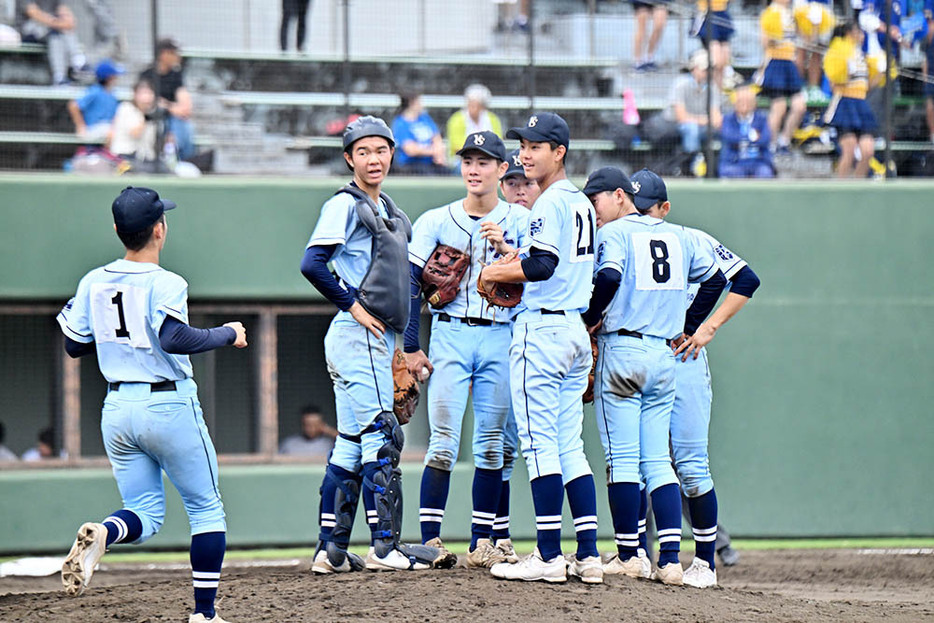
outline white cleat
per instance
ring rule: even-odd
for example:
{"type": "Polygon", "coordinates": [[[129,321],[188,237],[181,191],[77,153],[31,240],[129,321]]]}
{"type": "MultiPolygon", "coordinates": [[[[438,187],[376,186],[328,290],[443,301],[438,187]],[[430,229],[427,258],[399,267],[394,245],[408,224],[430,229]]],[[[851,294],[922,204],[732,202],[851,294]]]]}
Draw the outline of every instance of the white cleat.
{"type": "Polygon", "coordinates": [[[345,558],[344,562],[340,565],[336,567],[331,564],[326,551],[322,549],[317,552],[313,561],[312,568],[313,573],[322,575],[327,574],[349,572],[354,571],[350,563],[349,556],[345,558]]]}
{"type": "Polygon", "coordinates": [[[559,555],[548,561],[543,560],[537,547],[533,553],[516,563],[501,562],[490,567],[493,576],[501,579],[531,581],[543,581],[555,583],[567,581],[567,563],[563,556],[559,555]]]}
{"type": "Polygon", "coordinates": [[[624,575],[638,579],[650,579],[652,575],[651,563],[646,555],[640,549],[640,555],[631,557],[625,561],[620,560],[619,555],[615,554],[603,567],[605,574],[614,575],[624,575]]]}
{"type": "Polygon", "coordinates": [[[492,545],[490,539],[478,539],[475,549],[467,553],[466,560],[467,568],[489,568],[498,563],[506,562],[506,558],[502,550],[492,545]]]}
{"type": "Polygon", "coordinates": [[[519,562],[519,557],[515,550],[511,539],[507,538],[497,540],[495,546],[502,554],[505,558],[505,562],[514,563],[519,562]]]}
{"type": "Polygon", "coordinates": [[[78,596],[82,594],[88,585],[97,566],[106,549],[107,528],[103,524],[90,522],[82,525],[78,530],[76,539],[62,566],[61,577],[65,592],[70,596],[78,596]]]}
{"type": "Polygon", "coordinates": [[[652,573],[651,579],[658,581],[664,584],[678,586],[683,585],[683,578],[684,572],[680,563],[673,562],[663,566],[658,567],[656,571],[652,573]]]}
{"type": "Polygon", "coordinates": [[[391,550],[385,557],[381,558],[376,555],[373,546],[369,550],[365,560],[365,568],[372,571],[403,570],[425,570],[430,568],[430,565],[410,559],[397,549],[391,550]]]}
{"type": "Polygon", "coordinates": [[[230,623],[221,618],[219,614],[215,613],[214,617],[209,619],[205,617],[205,615],[201,613],[197,613],[189,615],[189,623],[230,623]]]}
{"type": "Polygon", "coordinates": [[[709,588],[718,586],[716,570],[712,570],[707,561],[695,557],[691,565],[683,572],[683,584],[698,588],[709,588]]]}
{"type": "Polygon", "coordinates": [[[568,575],[579,578],[582,582],[590,584],[596,584],[603,583],[604,571],[603,565],[599,556],[592,556],[581,559],[577,559],[576,555],[570,555],[568,562],[568,575]]]}

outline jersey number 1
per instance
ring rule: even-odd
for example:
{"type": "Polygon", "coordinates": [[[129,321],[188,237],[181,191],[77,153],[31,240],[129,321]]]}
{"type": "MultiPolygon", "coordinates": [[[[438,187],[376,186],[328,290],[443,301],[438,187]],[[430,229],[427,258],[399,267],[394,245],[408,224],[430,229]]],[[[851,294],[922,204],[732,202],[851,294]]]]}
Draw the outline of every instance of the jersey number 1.
{"type": "Polygon", "coordinates": [[[129,339],[130,335],[126,325],[123,303],[123,292],[117,292],[110,301],[117,307],[119,326],[114,333],[117,338],[125,338],[129,339]]]}

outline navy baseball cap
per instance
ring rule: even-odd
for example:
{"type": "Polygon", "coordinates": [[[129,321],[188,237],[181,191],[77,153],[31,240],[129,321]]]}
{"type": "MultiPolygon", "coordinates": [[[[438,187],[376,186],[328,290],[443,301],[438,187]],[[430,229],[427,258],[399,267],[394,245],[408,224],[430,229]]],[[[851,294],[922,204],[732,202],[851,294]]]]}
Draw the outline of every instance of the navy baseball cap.
{"type": "Polygon", "coordinates": [[[614,191],[618,188],[623,190],[627,194],[634,195],[635,192],[630,180],[622,170],[616,167],[608,166],[593,171],[588,177],[582,190],[583,194],[589,196],[606,191],[614,191]]]}
{"type": "Polygon", "coordinates": [[[466,137],[463,147],[455,153],[461,157],[466,153],[472,151],[478,151],[502,161],[506,161],[506,153],[504,143],[497,134],[491,131],[482,131],[472,133],[466,137]]]}
{"type": "Polygon", "coordinates": [[[508,164],[507,172],[501,177],[501,181],[517,175],[525,176],[525,171],[519,156],[520,150],[516,149],[511,152],[507,155],[506,161],[508,164]]]}
{"type": "Polygon", "coordinates": [[[98,81],[102,81],[110,78],[114,76],[125,74],[123,67],[115,63],[109,59],[104,59],[99,63],[95,69],[95,76],[98,81]]]}
{"type": "Polygon", "coordinates": [[[666,186],[660,176],[648,169],[644,169],[631,176],[630,180],[633,188],[634,204],[640,210],[647,210],[657,203],[662,203],[668,201],[667,191],[666,186]]]}
{"type": "Polygon", "coordinates": [[[172,201],[161,199],[156,191],[148,188],[131,186],[124,189],[114,201],[112,205],[114,220],[117,230],[123,233],[134,233],[142,231],[157,222],[164,212],[175,208],[176,204],[172,201]]]}
{"type": "Polygon", "coordinates": [[[570,134],[568,125],[564,119],[555,113],[544,112],[535,113],[529,117],[527,124],[523,127],[510,128],[505,137],[512,139],[524,139],[534,142],[554,142],[569,148],[569,138],[570,134]]]}

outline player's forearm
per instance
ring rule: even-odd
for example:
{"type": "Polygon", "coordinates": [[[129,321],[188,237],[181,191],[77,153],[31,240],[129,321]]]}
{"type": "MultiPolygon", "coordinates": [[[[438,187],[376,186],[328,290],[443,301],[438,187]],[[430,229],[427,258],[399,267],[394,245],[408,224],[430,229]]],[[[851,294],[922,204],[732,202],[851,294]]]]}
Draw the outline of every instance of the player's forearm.
{"type": "Polygon", "coordinates": [[[353,295],[342,287],[327,268],[327,264],[336,249],[336,245],[324,246],[312,246],[307,249],[301,263],[301,272],[316,289],[330,301],[343,311],[348,311],[355,301],[353,295]]]}
{"type": "Polygon", "coordinates": [[[238,336],[233,328],[224,326],[207,329],[203,329],[192,327],[170,316],[164,321],[159,334],[160,345],[165,352],[171,354],[195,354],[212,350],[223,346],[232,345],[238,336]]]}
{"type": "Polygon", "coordinates": [[[484,281],[504,283],[520,283],[529,281],[523,269],[523,262],[514,262],[501,264],[489,265],[483,269],[482,273],[484,281]]]}
{"type": "Polygon", "coordinates": [[[76,128],[77,134],[82,134],[86,129],[86,124],[80,109],[76,101],[73,100],[69,101],[67,106],[69,114],[76,128]]]}
{"type": "Polygon", "coordinates": [[[96,351],[96,347],[94,342],[78,342],[66,336],[65,337],[65,349],[67,354],[72,358],[77,358],[88,355],[96,351]]]}
{"type": "Polygon", "coordinates": [[[599,322],[605,310],[615,296],[621,283],[622,277],[620,272],[611,268],[604,268],[598,272],[597,276],[594,283],[594,288],[588,310],[581,316],[587,326],[594,326],[599,322]]]}
{"type": "Polygon", "coordinates": [[[726,284],[726,279],[719,269],[713,276],[702,284],[691,306],[687,311],[685,319],[684,332],[689,335],[693,334],[701,323],[706,319],[716,304],[726,284]]]}
{"type": "Polygon", "coordinates": [[[410,310],[409,321],[404,332],[404,353],[413,353],[421,350],[419,343],[421,300],[421,282],[422,268],[410,262],[410,310]]]}
{"type": "Polygon", "coordinates": [[[720,328],[742,309],[742,307],[751,299],[733,292],[729,292],[722,303],[710,316],[703,324],[711,326],[715,331],[720,328]]]}

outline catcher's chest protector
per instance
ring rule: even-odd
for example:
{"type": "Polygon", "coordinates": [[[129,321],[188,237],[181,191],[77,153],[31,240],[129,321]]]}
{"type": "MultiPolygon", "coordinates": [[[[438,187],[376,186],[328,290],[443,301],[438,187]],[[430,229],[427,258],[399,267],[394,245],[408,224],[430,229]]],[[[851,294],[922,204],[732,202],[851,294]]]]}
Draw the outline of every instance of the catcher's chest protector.
{"type": "Polygon", "coordinates": [[[337,192],[347,192],[357,199],[355,207],[359,221],[370,233],[373,239],[370,266],[358,289],[357,299],[368,312],[397,332],[403,332],[408,322],[410,305],[410,275],[408,253],[408,243],[411,238],[411,224],[407,216],[397,208],[389,196],[381,192],[381,198],[385,203],[389,217],[385,218],[380,215],[377,207],[369,196],[356,186],[348,185],[337,192]]]}

